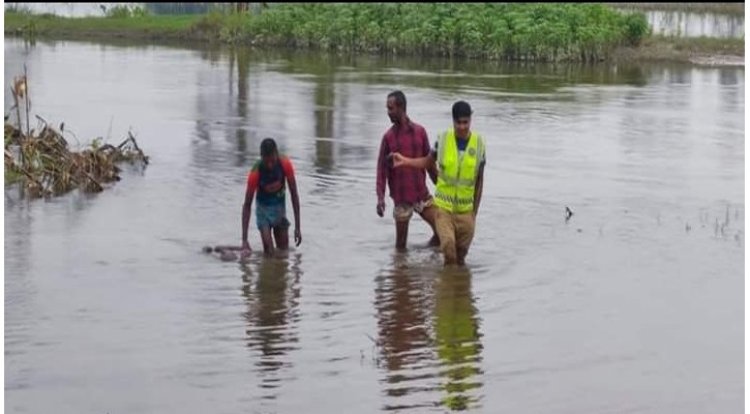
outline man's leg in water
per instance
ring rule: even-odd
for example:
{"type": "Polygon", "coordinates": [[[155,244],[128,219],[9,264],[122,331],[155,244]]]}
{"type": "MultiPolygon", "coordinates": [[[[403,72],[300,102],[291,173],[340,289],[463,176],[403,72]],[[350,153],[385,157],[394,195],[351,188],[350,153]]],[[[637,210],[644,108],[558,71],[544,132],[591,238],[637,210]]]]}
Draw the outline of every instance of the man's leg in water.
{"type": "Polygon", "coordinates": [[[406,243],[408,235],[409,221],[396,221],[396,248],[400,250],[406,249],[406,243]]]}
{"type": "Polygon", "coordinates": [[[473,239],[475,230],[475,219],[472,213],[467,213],[465,214],[459,214],[455,215],[456,240],[457,260],[457,265],[465,265],[465,258],[468,254],[469,248],[473,239]]]}
{"type": "Polygon", "coordinates": [[[433,232],[432,238],[428,241],[428,246],[439,246],[440,242],[435,225],[436,213],[437,209],[438,208],[431,204],[428,206],[424,207],[420,213],[420,215],[430,226],[433,232]]]}
{"type": "Polygon", "coordinates": [[[444,265],[453,265],[457,263],[456,241],[454,225],[451,214],[440,209],[436,213],[436,227],[438,236],[440,240],[440,247],[444,257],[444,265]]]}
{"type": "Polygon", "coordinates": [[[396,249],[401,250],[406,249],[406,244],[408,236],[409,222],[413,213],[413,209],[411,205],[408,205],[400,205],[394,206],[393,216],[396,226],[396,249]]]}

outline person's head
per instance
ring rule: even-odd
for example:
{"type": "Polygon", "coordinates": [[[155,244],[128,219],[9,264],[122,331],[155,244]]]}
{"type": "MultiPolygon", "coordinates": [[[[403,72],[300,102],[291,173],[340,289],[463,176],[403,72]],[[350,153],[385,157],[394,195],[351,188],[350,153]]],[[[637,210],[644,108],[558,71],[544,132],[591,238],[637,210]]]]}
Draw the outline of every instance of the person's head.
{"type": "Polygon", "coordinates": [[[456,136],[463,138],[467,138],[470,131],[472,111],[470,105],[464,101],[457,101],[452,108],[452,114],[455,132],[456,136]]]}
{"type": "Polygon", "coordinates": [[[400,122],[402,118],[406,115],[406,98],[403,92],[399,90],[392,92],[388,94],[386,108],[387,106],[387,113],[390,120],[394,123],[400,122]]]}
{"type": "Polygon", "coordinates": [[[262,161],[266,168],[270,169],[273,168],[278,160],[278,151],[276,143],[274,139],[270,138],[265,138],[261,143],[260,150],[262,161]]]}

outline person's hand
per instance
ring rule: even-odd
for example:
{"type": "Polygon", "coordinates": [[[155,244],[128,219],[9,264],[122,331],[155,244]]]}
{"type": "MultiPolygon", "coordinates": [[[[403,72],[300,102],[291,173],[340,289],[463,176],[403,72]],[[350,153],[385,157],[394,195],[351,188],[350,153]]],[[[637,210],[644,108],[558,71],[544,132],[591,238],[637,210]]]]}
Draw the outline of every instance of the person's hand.
{"type": "Polygon", "coordinates": [[[301,231],[299,228],[295,228],[294,235],[295,245],[298,246],[301,244],[302,240],[301,231]]]}
{"type": "Polygon", "coordinates": [[[390,154],[391,161],[394,168],[399,168],[397,167],[405,166],[406,162],[406,157],[397,152],[395,152],[390,154]]]}
{"type": "Polygon", "coordinates": [[[250,255],[250,254],[252,250],[247,240],[245,240],[244,242],[243,240],[241,251],[241,256],[244,257],[250,255]]]}
{"type": "Polygon", "coordinates": [[[379,217],[383,217],[384,215],[385,207],[385,203],[383,199],[379,200],[377,204],[376,211],[379,217]]]}

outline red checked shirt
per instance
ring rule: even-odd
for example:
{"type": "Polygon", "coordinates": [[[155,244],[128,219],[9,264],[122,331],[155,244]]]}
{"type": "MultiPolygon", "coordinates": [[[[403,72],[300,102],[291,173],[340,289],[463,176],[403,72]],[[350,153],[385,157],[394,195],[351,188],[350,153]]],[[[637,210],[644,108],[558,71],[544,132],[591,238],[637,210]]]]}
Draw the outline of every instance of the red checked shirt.
{"type": "Polygon", "coordinates": [[[421,158],[430,154],[429,141],[425,129],[420,125],[406,118],[408,122],[404,125],[395,124],[385,132],[382,140],[378,157],[376,190],[379,201],[385,197],[385,183],[388,182],[389,191],[394,204],[413,204],[428,199],[430,195],[426,185],[426,173],[424,169],[406,167],[392,168],[388,155],[393,152],[398,152],[407,157],[414,158],[421,158]]]}

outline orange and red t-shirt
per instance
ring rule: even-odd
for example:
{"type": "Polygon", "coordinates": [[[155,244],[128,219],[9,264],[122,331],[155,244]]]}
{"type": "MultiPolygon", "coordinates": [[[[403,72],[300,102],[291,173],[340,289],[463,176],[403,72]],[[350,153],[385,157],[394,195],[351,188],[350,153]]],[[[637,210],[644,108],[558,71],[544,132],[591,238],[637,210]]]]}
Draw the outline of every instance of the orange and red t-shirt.
{"type": "Polygon", "coordinates": [[[248,175],[247,182],[247,191],[257,192],[256,201],[261,204],[276,204],[285,202],[285,188],[287,179],[294,179],[294,168],[290,159],[286,157],[279,157],[279,162],[269,170],[261,160],[255,163],[248,175]]]}

